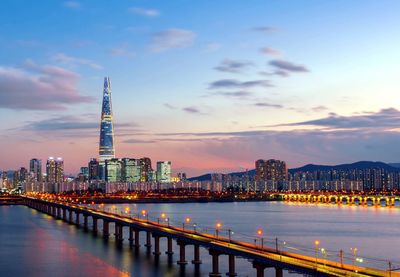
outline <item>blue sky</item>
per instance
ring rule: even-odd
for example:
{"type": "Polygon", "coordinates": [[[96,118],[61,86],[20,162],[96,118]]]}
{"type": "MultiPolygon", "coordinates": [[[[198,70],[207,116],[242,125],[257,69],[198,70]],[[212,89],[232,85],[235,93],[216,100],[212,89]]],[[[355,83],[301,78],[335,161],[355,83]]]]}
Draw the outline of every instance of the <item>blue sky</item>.
{"type": "Polygon", "coordinates": [[[118,157],[136,157],[149,156],[154,160],[171,160],[176,171],[184,170],[192,174],[210,171],[227,171],[251,167],[257,158],[276,158],[285,160],[293,167],[312,162],[329,164],[364,159],[389,161],[398,161],[399,151],[392,149],[400,138],[395,126],[400,116],[398,98],[400,53],[400,20],[398,13],[400,1],[243,1],[239,0],[197,1],[172,0],[168,1],[133,0],[115,1],[38,1],[3,0],[0,15],[0,115],[3,119],[0,138],[4,153],[0,162],[0,168],[6,169],[25,165],[31,157],[63,156],[68,172],[74,172],[90,158],[97,156],[98,126],[103,76],[111,76],[117,143],[116,150],[118,157]]]}

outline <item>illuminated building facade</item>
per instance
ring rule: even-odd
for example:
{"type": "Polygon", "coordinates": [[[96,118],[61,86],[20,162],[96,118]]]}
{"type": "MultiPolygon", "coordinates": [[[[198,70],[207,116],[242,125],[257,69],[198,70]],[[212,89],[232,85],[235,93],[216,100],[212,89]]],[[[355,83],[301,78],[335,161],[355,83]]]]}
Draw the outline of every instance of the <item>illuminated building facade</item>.
{"type": "Polygon", "coordinates": [[[141,171],[140,160],[127,158],[123,158],[122,161],[121,177],[123,182],[139,182],[141,178],[141,171]]]}
{"type": "Polygon", "coordinates": [[[29,163],[29,171],[33,177],[35,181],[41,182],[42,180],[42,161],[39,159],[33,158],[35,159],[31,159],[29,163]]]}
{"type": "Polygon", "coordinates": [[[90,181],[95,180],[99,180],[99,170],[100,172],[99,165],[99,161],[97,159],[93,158],[89,161],[88,166],[88,178],[90,181]]]}
{"type": "Polygon", "coordinates": [[[272,159],[268,160],[257,160],[255,164],[256,168],[256,180],[259,181],[286,181],[288,177],[288,172],[287,167],[285,162],[279,160],[272,159]]]}
{"type": "Polygon", "coordinates": [[[154,179],[153,174],[153,172],[151,164],[151,159],[146,157],[139,159],[141,171],[141,176],[140,181],[142,182],[146,182],[151,181],[154,179]]]}
{"type": "Polygon", "coordinates": [[[156,174],[157,178],[157,182],[162,183],[170,183],[171,181],[171,162],[169,161],[158,161],[157,164],[157,172],[156,174]]]}
{"type": "Polygon", "coordinates": [[[63,159],[59,157],[57,158],[50,157],[47,161],[46,166],[46,179],[48,183],[63,183],[64,179],[64,164],[63,159]]]}
{"type": "Polygon", "coordinates": [[[113,117],[112,112],[112,107],[111,92],[110,81],[109,77],[104,77],[104,84],[103,97],[101,117],[100,134],[99,151],[100,163],[103,164],[106,160],[115,158],[114,139],[113,117]]]}
{"type": "Polygon", "coordinates": [[[107,159],[105,162],[105,178],[107,182],[120,182],[121,180],[121,172],[122,164],[121,160],[114,158],[112,159],[107,159]]]}

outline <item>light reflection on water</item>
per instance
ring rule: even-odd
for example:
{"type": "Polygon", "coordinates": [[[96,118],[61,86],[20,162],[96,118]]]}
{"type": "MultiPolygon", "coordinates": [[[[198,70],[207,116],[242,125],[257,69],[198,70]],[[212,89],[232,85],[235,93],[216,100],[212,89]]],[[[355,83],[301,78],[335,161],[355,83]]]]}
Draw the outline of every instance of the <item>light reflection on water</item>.
{"type": "MultiPolygon", "coordinates": [[[[351,247],[357,247],[360,255],[400,260],[396,251],[400,246],[400,241],[397,237],[400,224],[398,218],[400,212],[398,208],[384,208],[326,205],[315,205],[294,203],[288,204],[276,202],[232,203],[137,204],[127,204],[114,205],[117,210],[123,212],[128,205],[133,214],[146,208],[152,217],[157,217],[164,211],[174,222],[181,222],[188,216],[199,225],[214,226],[217,221],[221,221],[224,228],[230,228],[235,232],[234,237],[242,234],[255,235],[257,228],[262,228],[266,237],[273,238],[278,237],[289,242],[293,242],[312,247],[314,240],[321,240],[321,247],[334,250],[342,249],[348,252],[351,247]]],[[[8,207],[0,207],[0,276],[152,276],[195,276],[194,268],[190,263],[193,256],[193,247],[187,246],[186,255],[189,262],[184,273],[176,264],[176,259],[170,266],[164,253],[166,249],[166,238],[161,238],[161,250],[163,254],[158,262],[141,247],[138,253],[130,249],[125,238],[123,249],[116,248],[112,235],[109,242],[104,242],[100,236],[96,237],[61,221],[22,206],[8,207]]],[[[254,276],[254,270],[246,259],[237,259],[237,271],[240,276],[254,276]]],[[[202,250],[201,255],[203,262],[198,276],[207,276],[211,268],[209,256],[206,250],[202,250]]],[[[220,271],[224,274],[227,270],[227,256],[220,256],[220,271]]],[[[175,260],[180,252],[174,244],[175,260]]],[[[142,246],[145,239],[141,233],[142,246]]],[[[113,233],[113,225],[109,229],[113,233]]],[[[101,229],[101,220],[98,227],[101,229]]],[[[111,208],[112,204],[105,207],[111,208]]]]}

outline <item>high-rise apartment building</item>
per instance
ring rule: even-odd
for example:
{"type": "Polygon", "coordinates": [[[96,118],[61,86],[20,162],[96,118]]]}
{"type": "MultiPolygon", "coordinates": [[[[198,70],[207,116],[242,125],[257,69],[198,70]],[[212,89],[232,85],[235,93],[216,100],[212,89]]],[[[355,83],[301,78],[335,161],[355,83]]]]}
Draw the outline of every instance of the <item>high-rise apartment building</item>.
{"type": "Polygon", "coordinates": [[[93,158],[89,161],[88,166],[88,177],[89,181],[98,180],[100,179],[99,174],[100,169],[99,168],[99,162],[97,159],[93,158]]]}
{"type": "Polygon", "coordinates": [[[139,182],[141,177],[141,169],[140,160],[136,159],[124,158],[123,157],[122,162],[121,176],[123,182],[139,182]]]}
{"type": "Polygon", "coordinates": [[[171,181],[171,162],[169,161],[158,161],[157,164],[157,170],[156,174],[157,178],[157,182],[162,183],[170,183],[171,181]]]}
{"type": "Polygon", "coordinates": [[[272,159],[268,160],[258,160],[255,162],[256,170],[256,180],[259,181],[283,181],[287,180],[288,172],[287,167],[285,162],[279,160],[272,159]]]}
{"type": "Polygon", "coordinates": [[[99,160],[102,165],[106,160],[115,158],[114,139],[113,117],[112,110],[111,90],[110,81],[109,77],[105,77],[104,80],[103,98],[101,116],[100,132],[99,153],[99,160]]]}
{"type": "Polygon", "coordinates": [[[35,181],[41,182],[42,180],[42,163],[40,159],[33,158],[35,159],[31,159],[29,165],[29,171],[33,177],[35,181]]]}
{"type": "Polygon", "coordinates": [[[151,175],[153,170],[151,164],[151,159],[146,157],[139,159],[141,171],[141,176],[140,181],[143,182],[147,182],[152,180],[153,179],[151,175]]]}
{"type": "Polygon", "coordinates": [[[112,159],[107,159],[105,162],[105,180],[108,182],[121,182],[121,172],[122,164],[121,160],[114,158],[112,159]]]}
{"type": "Polygon", "coordinates": [[[63,183],[64,179],[64,163],[62,158],[58,157],[59,158],[49,157],[46,164],[46,178],[47,182],[52,183],[63,183]]]}

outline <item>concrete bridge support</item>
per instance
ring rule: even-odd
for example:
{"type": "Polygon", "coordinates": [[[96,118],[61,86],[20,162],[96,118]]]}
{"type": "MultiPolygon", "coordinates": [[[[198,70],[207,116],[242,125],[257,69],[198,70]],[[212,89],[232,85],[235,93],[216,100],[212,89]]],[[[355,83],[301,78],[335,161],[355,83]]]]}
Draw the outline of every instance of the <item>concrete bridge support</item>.
{"type": "Polygon", "coordinates": [[[172,244],[172,239],[171,237],[167,237],[167,251],[165,252],[168,256],[172,256],[174,254],[172,244]]]}
{"type": "Polygon", "coordinates": [[[181,265],[182,266],[187,264],[187,262],[185,258],[185,251],[186,243],[183,241],[178,240],[177,243],[179,245],[180,249],[180,256],[178,262],[177,260],[177,264],[181,265]]]}
{"type": "Polygon", "coordinates": [[[236,276],[237,275],[235,271],[235,256],[230,254],[228,257],[228,263],[229,269],[227,273],[226,274],[227,276],[232,277],[236,276]]]}
{"type": "Polygon", "coordinates": [[[192,264],[196,265],[200,265],[202,262],[200,258],[200,246],[196,244],[194,246],[194,259],[192,260],[192,264]]]}
{"type": "Polygon", "coordinates": [[[221,273],[219,271],[219,256],[221,253],[210,248],[209,253],[212,257],[212,272],[209,273],[209,276],[212,277],[221,277],[221,273]]]}
{"type": "Polygon", "coordinates": [[[278,267],[275,267],[275,274],[276,272],[275,276],[278,277],[283,277],[283,269],[278,267]]]}
{"type": "Polygon", "coordinates": [[[109,230],[109,221],[103,220],[103,237],[104,239],[108,239],[110,235],[109,230]]]}
{"type": "Polygon", "coordinates": [[[135,248],[139,248],[140,246],[140,241],[139,230],[135,230],[134,233],[135,234],[134,238],[135,236],[134,241],[134,246],[135,248]]]}
{"type": "Polygon", "coordinates": [[[71,224],[73,224],[73,211],[72,210],[68,210],[69,215],[68,222],[71,224]]]}
{"type": "Polygon", "coordinates": [[[128,239],[130,247],[132,247],[134,242],[134,236],[133,238],[134,234],[134,230],[133,227],[130,226],[129,229],[129,237],[128,239]]]}
{"type": "Polygon", "coordinates": [[[83,214],[85,215],[83,215],[84,219],[84,224],[83,224],[85,232],[86,231],[88,231],[88,215],[83,214]]]}
{"type": "Polygon", "coordinates": [[[62,213],[63,217],[62,215],[62,219],[65,223],[67,221],[67,217],[66,210],[65,208],[62,209],[62,213]]]}
{"type": "Polygon", "coordinates": [[[98,229],[98,218],[93,216],[92,215],[93,227],[92,231],[94,235],[97,235],[98,229]]]}
{"type": "Polygon", "coordinates": [[[256,276],[259,277],[264,277],[264,273],[265,269],[267,266],[264,264],[256,262],[253,262],[253,268],[257,269],[256,270],[256,276]]]}
{"type": "Polygon", "coordinates": [[[146,242],[145,246],[149,252],[151,249],[151,245],[152,247],[151,242],[151,232],[147,231],[146,234],[146,242]]]}
{"type": "Polygon", "coordinates": [[[157,257],[159,257],[161,255],[160,248],[160,236],[153,234],[154,242],[154,250],[153,254],[157,257]]]}
{"type": "Polygon", "coordinates": [[[115,238],[118,245],[121,245],[123,241],[123,226],[117,223],[115,223],[115,238]]]}
{"type": "Polygon", "coordinates": [[[75,211],[76,217],[75,223],[79,228],[80,222],[80,213],[76,212],[75,211]]]}

